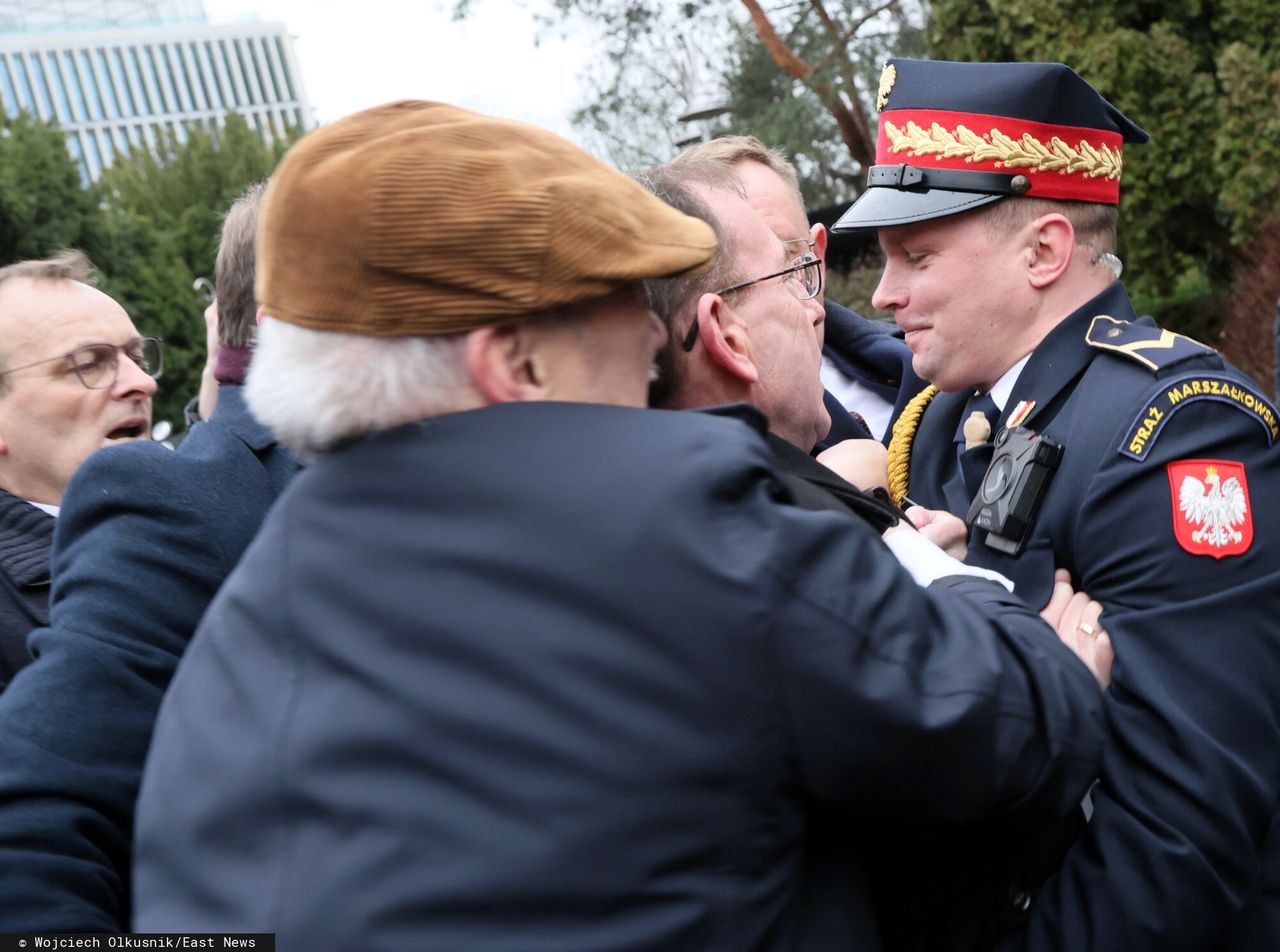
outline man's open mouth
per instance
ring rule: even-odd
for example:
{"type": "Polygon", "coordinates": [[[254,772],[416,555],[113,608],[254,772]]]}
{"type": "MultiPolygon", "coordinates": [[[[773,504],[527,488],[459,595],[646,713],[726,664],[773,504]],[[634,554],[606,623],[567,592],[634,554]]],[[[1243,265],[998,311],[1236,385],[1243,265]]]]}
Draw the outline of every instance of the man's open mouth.
{"type": "Polygon", "coordinates": [[[146,432],[146,425],[142,422],[134,422],[119,427],[109,432],[105,437],[110,440],[129,439],[134,439],[143,436],[146,432]]]}

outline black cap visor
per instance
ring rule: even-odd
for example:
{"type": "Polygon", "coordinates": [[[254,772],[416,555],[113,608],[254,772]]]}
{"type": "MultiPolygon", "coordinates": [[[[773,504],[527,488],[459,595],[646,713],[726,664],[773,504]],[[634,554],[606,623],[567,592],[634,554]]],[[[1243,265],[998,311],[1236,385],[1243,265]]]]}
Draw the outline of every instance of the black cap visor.
{"type": "Polygon", "coordinates": [[[850,233],[929,220],[956,214],[992,203],[1009,195],[1025,194],[1030,184],[1023,175],[920,168],[904,165],[874,165],[869,172],[867,189],[831,228],[834,233],[850,233]]]}

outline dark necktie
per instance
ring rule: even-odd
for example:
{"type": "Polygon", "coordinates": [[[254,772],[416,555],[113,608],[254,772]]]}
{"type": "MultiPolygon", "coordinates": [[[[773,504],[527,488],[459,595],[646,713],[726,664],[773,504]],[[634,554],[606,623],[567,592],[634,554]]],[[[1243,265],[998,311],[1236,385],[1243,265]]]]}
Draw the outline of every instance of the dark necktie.
{"type": "MultiPolygon", "coordinates": [[[[989,442],[994,434],[996,421],[1001,413],[989,393],[972,395],[967,402],[956,430],[954,440],[957,445],[957,457],[960,458],[966,449],[966,437],[965,433],[966,423],[975,412],[986,420],[985,435],[982,434],[981,420],[976,421],[978,434],[982,436],[981,443],[989,442]]],[[[974,423],[969,426],[974,429],[974,423]]]]}
{"type": "Polygon", "coordinates": [[[990,460],[991,441],[1001,412],[988,393],[972,395],[966,404],[954,437],[956,448],[957,465],[972,498],[990,460]],[[969,425],[976,435],[982,437],[982,443],[973,449],[983,451],[966,454],[966,423],[974,413],[980,414],[980,418],[969,425]]]}

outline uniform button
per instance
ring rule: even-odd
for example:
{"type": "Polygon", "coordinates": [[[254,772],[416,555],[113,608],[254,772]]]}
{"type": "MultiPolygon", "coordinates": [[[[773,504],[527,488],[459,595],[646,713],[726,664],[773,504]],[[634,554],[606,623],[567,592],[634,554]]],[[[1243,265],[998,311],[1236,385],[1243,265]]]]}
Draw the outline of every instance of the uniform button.
{"type": "Polygon", "coordinates": [[[1107,338],[1116,338],[1122,334],[1122,329],[1118,327],[1111,327],[1106,333],[1107,338]]]}

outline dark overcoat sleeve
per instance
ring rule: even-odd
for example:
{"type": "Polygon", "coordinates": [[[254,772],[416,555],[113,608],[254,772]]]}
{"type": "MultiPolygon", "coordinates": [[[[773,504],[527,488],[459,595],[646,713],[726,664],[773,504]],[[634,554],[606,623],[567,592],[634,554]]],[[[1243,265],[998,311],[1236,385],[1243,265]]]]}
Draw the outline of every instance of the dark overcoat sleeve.
{"type": "MultiPolygon", "coordinates": [[[[1092,676],[1039,617],[993,581],[963,577],[921,589],[874,540],[856,545],[858,533],[784,532],[773,565],[780,607],[774,627],[780,690],[801,774],[812,793],[837,812],[858,819],[900,824],[919,832],[952,830],[975,822],[1032,822],[1063,815],[1076,805],[1095,773],[1101,744],[1101,695],[1092,676]]],[[[816,520],[816,514],[795,514],[790,521],[816,520]]]]}
{"type": "Polygon", "coordinates": [[[55,541],[50,627],[33,632],[30,643],[35,659],[0,696],[0,863],[5,887],[0,892],[0,931],[112,932],[126,929],[129,915],[129,869],[135,800],[158,706],[176,665],[206,606],[248,542],[274,494],[263,479],[246,477],[261,466],[242,444],[249,470],[227,464],[212,468],[155,444],[138,443],[99,451],[81,466],[65,494],[55,541]]]}

